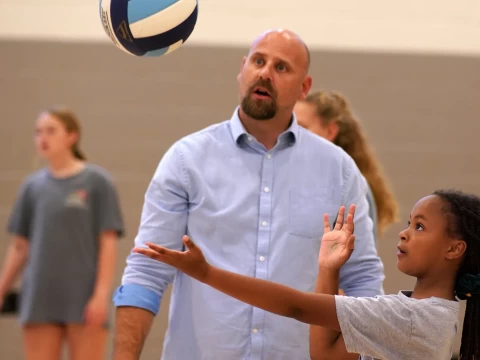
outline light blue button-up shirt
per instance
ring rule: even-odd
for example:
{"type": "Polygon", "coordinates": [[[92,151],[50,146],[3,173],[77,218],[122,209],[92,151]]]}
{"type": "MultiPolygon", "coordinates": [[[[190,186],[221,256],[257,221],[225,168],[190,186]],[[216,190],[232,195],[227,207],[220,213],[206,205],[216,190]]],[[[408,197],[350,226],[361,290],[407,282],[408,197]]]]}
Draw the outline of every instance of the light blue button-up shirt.
{"type": "MultiPolygon", "coordinates": [[[[304,291],[313,291],[318,271],[318,256],[323,229],[323,214],[328,212],[332,223],[340,205],[357,204],[355,220],[356,246],[352,256],[340,272],[340,287],[350,296],[374,296],[383,293],[383,265],[376,252],[367,200],[367,185],[351,158],[340,148],[300,127],[294,118],[290,127],[280,135],[276,145],[269,151],[246,132],[239,118],[237,108],[230,120],[213,125],[179,140],[165,153],[147,190],[135,246],[142,246],[148,241],[178,250],[182,249],[181,235],[188,234],[202,250],[207,260],[213,265],[236,273],[280,283],[304,291]]],[[[309,328],[307,324],[269,313],[236,300],[177,271],[173,268],[136,253],[130,253],[121,285],[114,294],[115,306],[132,306],[146,309],[156,314],[166,287],[174,281],[169,315],[169,325],[163,345],[163,360],[309,360],[309,328]]]]}

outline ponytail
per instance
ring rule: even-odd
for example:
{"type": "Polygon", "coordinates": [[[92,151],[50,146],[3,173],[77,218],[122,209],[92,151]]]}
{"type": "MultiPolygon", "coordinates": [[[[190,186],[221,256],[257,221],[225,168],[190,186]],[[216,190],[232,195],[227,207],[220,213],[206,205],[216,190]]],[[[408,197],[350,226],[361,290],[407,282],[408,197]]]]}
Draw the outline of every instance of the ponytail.
{"type": "Polygon", "coordinates": [[[461,276],[457,282],[455,293],[460,300],[466,300],[466,309],[464,319],[459,360],[480,360],[480,333],[479,329],[480,319],[480,275],[464,274],[466,275],[461,276]]]}
{"type": "Polygon", "coordinates": [[[77,143],[75,143],[72,148],[72,151],[75,158],[82,161],[86,161],[86,157],[83,152],[83,151],[80,150],[77,143]]]}

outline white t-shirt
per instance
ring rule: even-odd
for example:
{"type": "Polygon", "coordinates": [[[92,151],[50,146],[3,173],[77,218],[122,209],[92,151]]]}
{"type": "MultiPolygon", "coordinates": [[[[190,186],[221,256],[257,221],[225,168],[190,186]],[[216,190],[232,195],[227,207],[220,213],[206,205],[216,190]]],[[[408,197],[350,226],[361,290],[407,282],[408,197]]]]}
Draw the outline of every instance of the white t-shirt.
{"type": "Polygon", "coordinates": [[[365,360],[450,360],[452,355],[452,346],[457,333],[459,305],[458,301],[451,301],[434,297],[420,300],[410,298],[411,292],[401,290],[398,295],[387,295],[367,298],[359,297],[336,296],[336,310],[347,351],[361,354],[360,359],[365,360]]]}

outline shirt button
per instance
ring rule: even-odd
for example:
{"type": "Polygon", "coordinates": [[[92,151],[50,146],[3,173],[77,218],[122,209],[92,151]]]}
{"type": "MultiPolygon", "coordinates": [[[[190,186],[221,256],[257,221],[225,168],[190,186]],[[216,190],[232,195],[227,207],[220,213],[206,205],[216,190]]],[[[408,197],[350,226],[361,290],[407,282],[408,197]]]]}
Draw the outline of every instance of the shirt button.
{"type": "Polygon", "coordinates": [[[253,140],[252,137],[249,136],[248,139],[248,141],[252,141],[253,140]]]}
{"type": "Polygon", "coordinates": [[[267,154],[266,158],[267,156],[267,159],[269,159],[273,156],[271,154],[267,154]]]}
{"type": "Polygon", "coordinates": [[[252,331],[254,334],[258,333],[258,330],[257,329],[253,329],[252,331]]]}
{"type": "Polygon", "coordinates": [[[264,192],[268,192],[267,193],[271,190],[267,187],[265,187],[264,190],[264,192]]]}
{"type": "Polygon", "coordinates": [[[265,259],[265,257],[264,256],[260,256],[259,260],[263,262],[265,259]]]}
{"type": "Polygon", "coordinates": [[[266,226],[269,224],[265,221],[263,221],[262,224],[262,226],[266,226]]]}

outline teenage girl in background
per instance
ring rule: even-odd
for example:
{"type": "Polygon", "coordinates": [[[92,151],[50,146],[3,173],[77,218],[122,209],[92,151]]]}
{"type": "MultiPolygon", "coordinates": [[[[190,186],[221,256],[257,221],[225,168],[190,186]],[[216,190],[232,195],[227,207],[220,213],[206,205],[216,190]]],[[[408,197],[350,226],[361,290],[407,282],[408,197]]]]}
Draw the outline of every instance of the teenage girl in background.
{"type": "Polygon", "coordinates": [[[336,92],[317,91],[309,94],[305,100],[297,102],[294,110],[299,124],[316,134],[334,143],[340,147],[352,157],[360,171],[365,178],[370,188],[368,199],[370,210],[370,216],[374,224],[374,233],[375,239],[383,234],[386,228],[398,219],[398,207],[396,201],[372,148],[369,144],[360,123],[353,114],[344,96],[336,92]]]}
{"type": "Polygon", "coordinates": [[[114,277],[117,241],[124,231],[123,221],[116,189],[108,173],[101,167],[88,163],[79,147],[80,127],[75,115],[67,109],[55,108],[42,112],[37,120],[35,134],[35,143],[39,154],[47,163],[46,167],[32,174],[25,179],[21,187],[8,223],[8,231],[13,237],[5,259],[0,278],[0,308],[4,298],[24,269],[20,302],[19,318],[23,331],[26,360],[60,360],[62,345],[66,340],[71,360],[104,360],[109,308],[114,277]]]}

